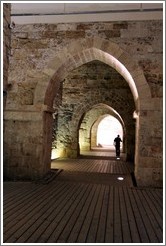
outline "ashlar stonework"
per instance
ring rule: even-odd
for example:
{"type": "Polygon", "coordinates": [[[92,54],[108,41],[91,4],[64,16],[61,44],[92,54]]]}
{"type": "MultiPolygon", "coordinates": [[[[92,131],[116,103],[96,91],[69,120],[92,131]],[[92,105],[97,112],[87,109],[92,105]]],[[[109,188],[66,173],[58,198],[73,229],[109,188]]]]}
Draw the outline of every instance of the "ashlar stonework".
{"type": "Polygon", "coordinates": [[[51,159],[52,139],[63,148],[64,156],[75,157],[79,154],[78,133],[84,115],[95,106],[101,103],[109,107],[114,108],[123,120],[126,131],[126,150],[129,158],[134,158],[135,166],[135,174],[138,185],[162,186],[162,180],[162,75],[162,58],[163,54],[162,45],[162,21],[152,21],[108,22],[85,23],[17,25],[12,31],[10,64],[8,82],[11,86],[8,89],[6,108],[4,116],[5,124],[5,133],[4,137],[5,147],[4,157],[5,161],[4,166],[5,176],[12,178],[21,178],[34,179],[42,176],[49,170],[51,159]],[[97,73],[92,73],[94,68],[97,73]]]}

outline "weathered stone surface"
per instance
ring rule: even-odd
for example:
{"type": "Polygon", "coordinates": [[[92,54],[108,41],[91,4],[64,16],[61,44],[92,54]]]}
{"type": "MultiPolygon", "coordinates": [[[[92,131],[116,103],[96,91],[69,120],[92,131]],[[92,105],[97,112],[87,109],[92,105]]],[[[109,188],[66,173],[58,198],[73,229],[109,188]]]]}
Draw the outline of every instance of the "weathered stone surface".
{"type": "Polygon", "coordinates": [[[120,37],[120,30],[118,29],[114,29],[116,30],[109,30],[99,31],[99,34],[103,37],[104,36],[109,39],[111,38],[115,38],[120,37]]]}
{"type": "MultiPolygon", "coordinates": [[[[163,81],[162,72],[162,21],[148,21],[112,22],[52,24],[17,25],[12,32],[12,37],[9,75],[4,76],[5,81],[9,80],[11,86],[7,87],[8,92],[7,109],[14,109],[17,113],[7,112],[6,117],[7,128],[5,132],[5,144],[7,150],[5,172],[12,176],[12,166],[17,167],[14,176],[34,177],[41,174],[49,165],[50,138],[52,129],[51,116],[51,111],[44,108],[39,118],[32,113],[29,108],[46,103],[52,108],[53,102],[57,110],[55,127],[57,134],[54,133],[55,146],[59,146],[62,156],[76,157],[78,153],[78,132],[82,117],[95,105],[102,103],[113,108],[122,116],[126,129],[126,144],[127,152],[130,156],[134,154],[135,126],[137,135],[135,156],[137,178],[140,184],[157,184],[158,174],[154,174],[154,169],[161,169],[162,149],[160,142],[162,142],[162,85],[163,81]],[[110,63],[110,54],[118,59],[128,68],[136,84],[138,91],[137,108],[127,82],[110,66],[116,69],[118,64],[110,63]],[[132,119],[134,110],[138,111],[136,122],[132,119]],[[27,144],[32,144],[32,148],[25,148],[27,144]],[[14,149],[11,137],[15,142],[14,149]],[[27,111],[27,116],[21,111],[27,111]],[[18,127],[13,126],[13,120],[18,127]],[[32,163],[28,164],[31,157],[32,163]],[[45,117],[45,111],[49,116],[45,117]]],[[[6,75],[8,70],[8,48],[10,44],[8,37],[9,30],[4,28],[5,35],[4,56],[6,65],[4,70],[6,75]]],[[[87,146],[89,140],[86,135],[87,146]]]]}
{"type": "Polygon", "coordinates": [[[3,102],[4,109],[6,105],[7,90],[8,84],[8,75],[9,59],[10,49],[11,35],[11,31],[8,27],[11,21],[10,12],[11,8],[11,4],[9,3],[3,3],[3,38],[3,68],[5,76],[4,74],[3,79],[3,90],[4,92],[3,97],[4,95],[3,102]]]}
{"type": "Polygon", "coordinates": [[[135,170],[135,174],[137,178],[137,185],[141,187],[142,186],[160,187],[164,186],[163,185],[163,173],[162,168],[153,168],[145,167],[141,167],[135,170]]]}

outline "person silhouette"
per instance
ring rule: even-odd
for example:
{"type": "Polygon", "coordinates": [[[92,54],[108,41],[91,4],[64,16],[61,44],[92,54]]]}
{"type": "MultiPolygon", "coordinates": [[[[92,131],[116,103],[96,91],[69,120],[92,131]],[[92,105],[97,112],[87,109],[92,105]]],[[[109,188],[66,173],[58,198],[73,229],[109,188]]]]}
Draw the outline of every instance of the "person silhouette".
{"type": "Polygon", "coordinates": [[[116,151],[116,157],[120,157],[120,142],[122,142],[122,141],[119,135],[117,135],[117,136],[114,140],[114,144],[116,151]]]}

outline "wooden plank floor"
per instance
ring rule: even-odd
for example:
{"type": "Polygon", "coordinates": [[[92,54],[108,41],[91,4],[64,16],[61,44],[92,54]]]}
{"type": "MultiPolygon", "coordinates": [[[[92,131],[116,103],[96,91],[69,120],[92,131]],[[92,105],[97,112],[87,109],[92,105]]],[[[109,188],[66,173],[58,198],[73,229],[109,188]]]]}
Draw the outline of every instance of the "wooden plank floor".
{"type": "Polygon", "coordinates": [[[121,174],[125,174],[130,173],[134,171],[133,164],[129,162],[125,162],[120,160],[107,160],[97,159],[99,160],[91,159],[69,159],[71,160],[63,159],[58,159],[60,160],[52,161],[52,168],[58,168],[63,169],[67,171],[76,171],[98,173],[102,173],[121,174]]]}
{"type": "MultiPolygon", "coordinates": [[[[75,165],[73,160],[69,162],[69,166],[70,171],[64,170],[65,175],[61,177],[61,174],[51,182],[47,184],[28,182],[4,182],[3,221],[3,241],[6,243],[97,243],[162,243],[163,237],[162,231],[163,227],[163,212],[162,189],[148,188],[137,188],[128,183],[124,185],[117,185],[117,183],[102,183],[89,182],[67,179],[69,172],[73,172],[73,177],[80,172],[85,173],[91,172],[91,179],[94,173],[96,180],[98,175],[115,175],[116,169],[110,169],[111,164],[104,160],[105,168],[101,167],[102,161],[98,163],[89,159],[89,166],[87,160],[80,159],[75,165]],[[87,170],[84,166],[88,167],[87,170]]],[[[121,175],[128,175],[125,170],[121,175]]],[[[64,160],[60,163],[65,165],[64,160]]],[[[104,180],[106,176],[102,176],[104,180]]]]}

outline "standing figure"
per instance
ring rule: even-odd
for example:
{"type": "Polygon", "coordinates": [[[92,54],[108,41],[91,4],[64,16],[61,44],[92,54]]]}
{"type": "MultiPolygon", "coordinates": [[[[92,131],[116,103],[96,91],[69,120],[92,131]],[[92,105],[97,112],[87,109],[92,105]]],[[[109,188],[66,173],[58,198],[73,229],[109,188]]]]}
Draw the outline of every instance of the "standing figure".
{"type": "Polygon", "coordinates": [[[116,135],[118,136],[114,139],[114,143],[116,151],[116,157],[120,157],[120,142],[122,142],[122,141],[119,135],[116,135]]]}

